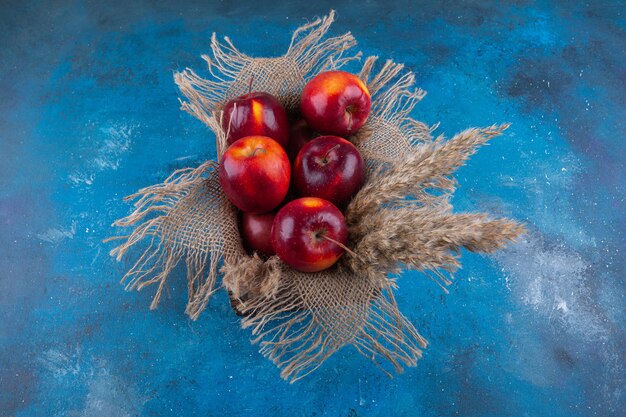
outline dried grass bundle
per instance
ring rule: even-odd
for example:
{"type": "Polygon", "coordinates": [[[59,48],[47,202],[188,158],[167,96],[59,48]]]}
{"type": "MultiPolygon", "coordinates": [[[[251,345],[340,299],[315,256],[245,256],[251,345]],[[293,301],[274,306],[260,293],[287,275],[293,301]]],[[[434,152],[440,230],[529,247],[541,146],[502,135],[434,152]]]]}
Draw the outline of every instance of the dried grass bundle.
{"type": "MultiPolygon", "coordinates": [[[[389,60],[373,75],[377,57],[368,57],[359,75],[371,91],[373,107],[368,123],[352,139],[368,166],[368,180],[346,210],[351,249],[334,268],[316,273],[302,273],[289,268],[276,257],[264,260],[244,252],[238,230],[236,212],[219,187],[216,161],[209,161],[197,168],[177,171],[161,184],[145,188],[127,198],[136,202],[133,214],[114,224],[135,229],[110,253],[120,259],[140,241],[148,241],[148,247],[123,279],[129,289],[159,284],[151,308],[156,308],[168,275],[179,262],[186,262],[189,296],[186,314],[196,320],[215,290],[218,273],[241,314],[243,327],[250,328],[261,351],[281,369],[281,376],[293,382],[318,368],[326,358],[345,345],[352,345],[390,375],[389,365],[397,371],[415,364],[427,343],[399,311],[394,298],[392,276],[404,267],[433,273],[442,288],[450,283],[448,276],[459,266],[459,249],[491,253],[523,233],[523,226],[506,219],[490,219],[486,214],[453,214],[449,199],[456,186],[452,174],[483,144],[506,129],[506,125],[467,130],[449,139],[431,137],[432,128],[410,118],[410,112],[425,93],[413,88],[414,75],[389,60]]],[[[274,94],[292,114],[299,108],[299,94],[307,80],[321,71],[338,68],[361,55],[350,52],[356,41],[349,33],[337,37],[323,38],[334,18],[334,13],[297,29],[285,56],[274,58],[252,58],[239,52],[227,37],[223,45],[212,36],[212,57],[204,56],[212,79],[204,79],[188,69],[175,75],[175,80],[186,98],[181,107],[215,131],[219,158],[225,147],[225,136],[220,126],[220,111],[225,102],[247,91],[252,78],[252,88],[274,94]]]]}

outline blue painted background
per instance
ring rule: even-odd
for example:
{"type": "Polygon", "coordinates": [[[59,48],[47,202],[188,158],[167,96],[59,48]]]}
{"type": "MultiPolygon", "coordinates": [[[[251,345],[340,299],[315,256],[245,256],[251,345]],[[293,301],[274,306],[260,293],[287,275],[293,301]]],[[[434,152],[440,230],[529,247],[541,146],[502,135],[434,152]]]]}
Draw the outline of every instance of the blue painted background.
{"type": "Polygon", "coordinates": [[[626,199],[626,27],[623,2],[507,2],[319,1],[299,4],[262,0],[175,2],[177,1],[2,1],[0,17],[0,416],[521,416],[616,416],[624,413],[626,199]],[[447,297],[433,283],[414,273],[399,280],[398,303],[431,344],[419,365],[390,381],[350,347],[340,351],[312,376],[292,386],[279,379],[277,368],[260,356],[230,310],[225,292],[218,292],[198,322],[190,322],[183,313],[185,301],[183,270],[174,276],[157,312],[148,312],[151,290],[127,294],[118,283],[128,265],[114,263],[101,240],[115,232],[108,225],[130,211],[121,198],[144,186],[159,182],[176,168],[196,165],[214,154],[213,137],[202,124],[179,110],[172,72],[189,66],[201,71],[211,32],[227,35],[246,53],[259,56],[283,54],[294,27],[335,7],[339,15],[331,33],[353,31],[363,52],[402,61],[417,74],[418,84],[429,92],[414,115],[450,135],[464,128],[506,121],[513,123],[507,135],[481,151],[458,173],[461,186],[455,199],[457,210],[485,210],[527,222],[531,232],[524,240],[491,258],[464,253],[464,265],[447,297]]]}

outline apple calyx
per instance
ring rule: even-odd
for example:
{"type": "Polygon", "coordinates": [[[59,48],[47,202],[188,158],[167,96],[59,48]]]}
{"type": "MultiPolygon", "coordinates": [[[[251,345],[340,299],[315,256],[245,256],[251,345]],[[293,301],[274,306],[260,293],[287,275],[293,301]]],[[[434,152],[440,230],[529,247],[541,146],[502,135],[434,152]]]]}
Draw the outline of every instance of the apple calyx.
{"type": "Polygon", "coordinates": [[[312,233],[314,239],[317,241],[322,238],[326,237],[327,230],[324,228],[317,230],[312,233]]]}
{"type": "Polygon", "coordinates": [[[345,110],[345,114],[347,119],[347,127],[350,131],[351,130],[353,125],[353,114],[358,111],[358,109],[355,105],[351,104],[353,105],[348,105],[345,110]]]}
{"type": "Polygon", "coordinates": [[[250,158],[255,157],[257,155],[257,151],[261,152],[262,154],[266,154],[267,152],[268,151],[264,148],[260,147],[256,147],[252,153],[250,154],[250,158]]]}

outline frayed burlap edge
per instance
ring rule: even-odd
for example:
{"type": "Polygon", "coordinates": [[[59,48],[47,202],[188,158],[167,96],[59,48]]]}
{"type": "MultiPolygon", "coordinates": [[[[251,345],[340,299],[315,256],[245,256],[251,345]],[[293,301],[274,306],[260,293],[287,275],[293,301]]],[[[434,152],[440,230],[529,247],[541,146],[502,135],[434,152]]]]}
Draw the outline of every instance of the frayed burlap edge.
{"type": "MultiPolygon", "coordinates": [[[[239,303],[243,327],[250,328],[263,353],[281,369],[281,376],[293,382],[315,370],[335,351],[349,343],[391,375],[387,363],[396,371],[416,363],[426,342],[399,311],[393,295],[394,281],[389,276],[405,268],[423,271],[445,289],[450,282],[450,274],[459,267],[458,252],[463,247],[471,251],[492,252],[519,235],[524,227],[505,219],[490,220],[485,214],[454,214],[448,201],[456,186],[452,175],[479,146],[503,131],[507,125],[465,131],[448,140],[431,138],[432,128],[410,118],[410,113],[425,92],[413,88],[414,74],[404,71],[402,65],[388,61],[372,76],[377,59],[370,56],[359,74],[370,90],[373,104],[370,118],[359,134],[351,138],[367,161],[368,181],[346,210],[351,250],[333,269],[310,275],[292,270],[275,257],[265,261],[245,253],[238,235],[236,213],[221,191],[216,173],[218,163],[210,161],[197,168],[177,171],[162,184],[143,189],[128,199],[136,200],[134,213],[114,225],[136,228],[112,253],[120,259],[141,240],[150,244],[124,278],[128,288],[141,288],[154,283],[159,284],[151,308],[157,306],[166,278],[182,259],[186,262],[189,286],[189,301],[186,312],[195,320],[202,311],[215,288],[219,265],[224,275],[223,285],[239,303]]],[[[326,16],[296,30],[286,55],[276,58],[251,58],[238,51],[227,37],[224,45],[212,36],[212,57],[204,56],[212,79],[203,79],[188,69],[174,76],[186,99],[181,106],[216,132],[218,159],[224,150],[224,134],[219,123],[222,103],[251,89],[266,91],[278,97],[291,114],[298,110],[300,89],[315,73],[339,67],[360,55],[349,51],[356,43],[350,34],[323,39],[335,15],[326,16]]]]}

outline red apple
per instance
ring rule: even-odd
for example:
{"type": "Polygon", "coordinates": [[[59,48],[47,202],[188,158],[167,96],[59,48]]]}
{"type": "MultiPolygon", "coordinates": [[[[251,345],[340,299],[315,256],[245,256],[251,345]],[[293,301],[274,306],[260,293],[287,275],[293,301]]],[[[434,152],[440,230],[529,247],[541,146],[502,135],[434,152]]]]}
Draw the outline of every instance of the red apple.
{"type": "Polygon", "coordinates": [[[311,128],[307,125],[304,119],[298,121],[291,126],[289,142],[286,150],[289,157],[290,161],[294,161],[301,148],[314,137],[315,134],[311,128]]]}
{"type": "Polygon", "coordinates": [[[243,137],[256,135],[267,136],[277,141],[281,146],[286,147],[289,140],[289,124],[285,110],[278,100],[268,93],[260,92],[252,92],[231,100],[225,105],[223,112],[222,127],[227,136],[227,143],[230,145],[235,141],[243,137]]]}
{"type": "Polygon", "coordinates": [[[353,144],[344,139],[337,136],[321,136],[305,144],[294,161],[293,170],[293,183],[299,195],[323,198],[341,208],[345,208],[351,199],[363,185],[365,177],[364,170],[364,164],[359,152],[353,144]]]}
{"type": "Polygon", "coordinates": [[[219,169],[219,178],[223,191],[232,203],[244,212],[251,213],[262,213],[270,211],[277,207],[286,196],[289,186],[291,169],[287,155],[283,148],[273,139],[263,136],[249,136],[236,141],[227,149],[222,158],[219,169]]]}
{"type": "Polygon", "coordinates": [[[274,220],[272,231],[272,245],[277,254],[283,262],[300,271],[307,272],[314,272],[324,270],[335,264],[344,252],[343,247],[334,242],[338,242],[344,246],[347,242],[347,229],[343,214],[331,203],[323,199],[311,197],[306,197],[292,201],[279,210],[274,220]]]}
{"type": "Polygon", "coordinates": [[[329,71],[318,74],[306,84],[301,95],[301,111],[304,118],[312,129],[323,134],[332,134],[346,137],[355,133],[366,122],[371,106],[371,97],[365,84],[355,75],[342,71],[329,71]]]}
{"type": "Polygon", "coordinates": [[[243,213],[242,220],[242,232],[244,245],[252,251],[255,251],[264,256],[271,256],[275,254],[271,242],[271,230],[276,213],[255,214],[247,213],[243,213]]]}

